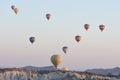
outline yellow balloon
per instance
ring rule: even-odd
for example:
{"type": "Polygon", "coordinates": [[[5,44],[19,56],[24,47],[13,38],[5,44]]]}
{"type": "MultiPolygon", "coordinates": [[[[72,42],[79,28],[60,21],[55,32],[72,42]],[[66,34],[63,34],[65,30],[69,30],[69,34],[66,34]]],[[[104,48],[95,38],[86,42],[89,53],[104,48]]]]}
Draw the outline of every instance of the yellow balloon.
{"type": "Polygon", "coordinates": [[[59,64],[63,63],[62,62],[62,56],[58,55],[52,55],[51,57],[51,61],[53,65],[57,68],[59,64]]]}
{"type": "Polygon", "coordinates": [[[61,69],[63,70],[61,71],[69,71],[69,69],[65,67],[61,69]]]}
{"type": "Polygon", "coordinates": [[[20,9],[16,8],[14,10],[15,14],[18,14],[19,10],[20,9]]]}

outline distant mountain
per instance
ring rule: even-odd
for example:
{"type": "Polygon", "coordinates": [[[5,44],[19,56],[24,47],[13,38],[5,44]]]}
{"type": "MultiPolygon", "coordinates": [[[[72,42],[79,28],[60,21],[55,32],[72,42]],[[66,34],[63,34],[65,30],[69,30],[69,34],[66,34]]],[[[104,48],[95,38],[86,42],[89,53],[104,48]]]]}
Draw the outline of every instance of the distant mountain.
{"type": "Polygon", "coordinates": [[[26,66],[21,68],[23,69],[35,71],[46,70],[55,70],[57,69],[53,66],[49,66],[41,67],[30,66],[26,66]]]}
{"type": "Polygon", "coordinates": [[[97,74],[108,75],[120,75],[120,68],[118,67],[114,67],[116,68],[108,69],[89,69],[84,72],[89,72],[97,74]]]}

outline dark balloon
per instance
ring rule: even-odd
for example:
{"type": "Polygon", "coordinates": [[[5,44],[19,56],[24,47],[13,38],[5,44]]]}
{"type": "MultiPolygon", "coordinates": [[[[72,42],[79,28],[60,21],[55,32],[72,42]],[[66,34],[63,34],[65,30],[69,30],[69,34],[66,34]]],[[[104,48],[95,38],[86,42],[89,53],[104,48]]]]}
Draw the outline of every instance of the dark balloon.
{"type": "Polygon", "coordinates": [[[90,27],[90,25],[89,24],[85,24],[84,27],[87,31],[90,27]]]}
{"type": "Polygon", "coordinates": [[[80,42],[81,38],[81,36],[77,35],[76,37],[75,35],[75,40],[78,42],[80,42]]]}
{"type": "Polygon", "coordinates": [[[62,49],[65,54],[69,53],[68,52],[68,47],[66,46],[65,45],[62,49]]]}
{"type": "Polygon", "coordinates": [[[31,43],[34,43],[35,41],[35,37],[30,37],[29,39],[31,43]]]}
{"type": "Polygon", "coordinates": [[[13,11],[15,8],[15,6],[13,5],[11,7],[13,11]]]}
{"type": "Polygon", "coordinates": [[[105,29],[105,25],[99,25],[99,29],[102,31],[105,29]]]}
{"type": "Polygon", "coordinates": [[[48,20],[50,20],[51,16],[52,15],[48,13],[49,14],[46,14],[47,21],[48,20]]]}

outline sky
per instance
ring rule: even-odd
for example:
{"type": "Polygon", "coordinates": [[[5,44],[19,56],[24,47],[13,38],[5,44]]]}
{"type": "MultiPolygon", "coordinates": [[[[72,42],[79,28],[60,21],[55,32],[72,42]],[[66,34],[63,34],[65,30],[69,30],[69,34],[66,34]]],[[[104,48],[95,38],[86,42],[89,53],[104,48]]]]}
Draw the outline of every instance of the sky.
{"type": "Polygon", "coordinates": [[[55,54],[58,54],[62,56],[63,60],[63,61],[59,66],[59,68],[67,67],[71,70],[83,70],[97,68],[109,68],[120,67],[120,62],[119,64],[120,58],[120,21],[120,9],[119,11],[120,5],[120,0],[65,0],[33,0],[29,1],[25,0],[0,0],[0,66],[9,67],[21,67],[29,65],[34,66],[40,67],[53,65],[50,60],[50,57],[55,54]],[[19,10],[19,14],[18,12],[17,16],[11,8],[11,5],[15,5],[19,10]],[[62,46],[66,46],[70,49],[67,55],[62,51],[62,46]],[[82,38],[80,42],[78,44],[75,40],[75,36],[78,35],[82,36],[82,38]],[[104,23],[105,27],[105,29],[102,33],[99,29],[99,25],[104,23]],[[34,36],[36,39],[34,43],[30,44],[29,37],[34,36]],[[84,28],[85,23],[90,24],[90,28],[87,32],[84,28]],[[47,20],[45,16],[48,12],[52,15],[49,21],[47,20]]]}

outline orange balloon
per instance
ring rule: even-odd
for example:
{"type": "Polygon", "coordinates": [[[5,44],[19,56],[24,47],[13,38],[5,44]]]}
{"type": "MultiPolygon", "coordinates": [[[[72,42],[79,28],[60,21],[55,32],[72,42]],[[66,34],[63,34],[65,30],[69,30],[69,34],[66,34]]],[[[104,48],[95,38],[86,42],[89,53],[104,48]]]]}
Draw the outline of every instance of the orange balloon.
{"type": "Polygon", "coordinates": [[[20,9],[16,8],[14,10],[15,14],[18,14],[19,10],[20,9]]]}

